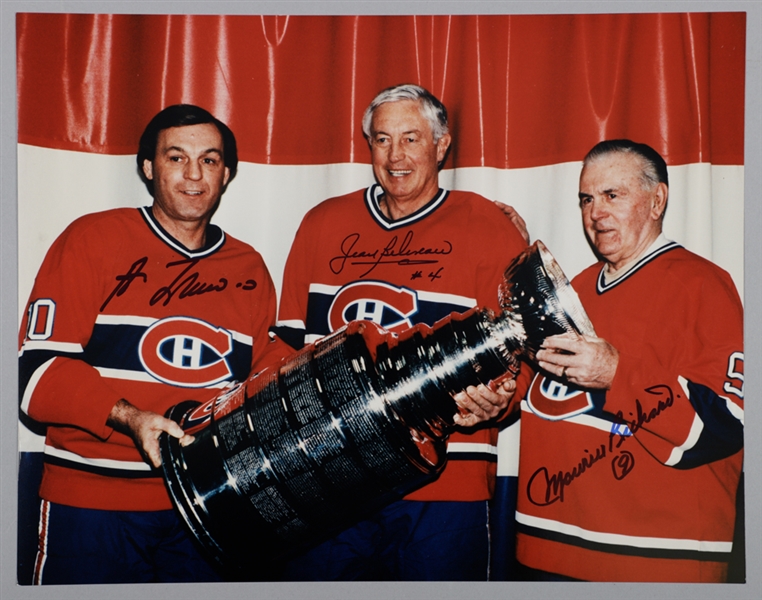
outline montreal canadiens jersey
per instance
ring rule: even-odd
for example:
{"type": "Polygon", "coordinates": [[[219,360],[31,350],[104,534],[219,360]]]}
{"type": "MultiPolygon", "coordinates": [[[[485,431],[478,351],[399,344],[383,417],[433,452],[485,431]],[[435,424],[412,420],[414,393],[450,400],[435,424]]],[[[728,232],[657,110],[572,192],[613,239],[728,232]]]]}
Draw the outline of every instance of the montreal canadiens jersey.
{"type": "MultiPolygon", "coordinates": [[[[513,224],[493,203],[473,193],[441,190],[430,202],[413,214],[395,221],[388,220],[378,206],[383,188],[375,186],[323,202],[306,214],[295,237],[285,268],[277,334],[297,349],[338,329],[353,320],[372,320],[388,330],[399,332],[419,323],[430,325],[454,312],[463,312],[475,306],[498,310],[498,287],[507,266],[525,247],[525,242],[513,224]]],[[[481,500],[490,497],[494,483],[496,456],[496,428],[455,431],[449,438],[447,466],[438,480],[413,493],[407,498],[419,500],[481,500]]]]}
{"type": "Polygon", "coordinates": [[[733,541],[735,502],[743,451],[743,309],[729,274],[667,239],[664,244],[653,249],[621,278],[606,284],[601,263],[585,270],[572,282],[598,334],[619,350],[619,365],[610,390],[592,393],[568,387],[562,382],[537,373],[522,403],[517,555],[520,562],[534,568],[585,580],[606,581],[723,581],[733,541]]]}
{"type": "Polygon", "coordinates": [[[272,281],[260,255],[247,245],[227,235],[215,225],[208,226],[206,247],[191,252],[170,236],[153,217],[150,208],[117,209],[84,216],[70,225],[52,245],[37,276],[19,335],[20,355],[20,400],[22,410],[37,421],[48,424],[44,452],[45,463],[40,495],[47,500],[78,507],[117,510],[155,510],[172,508],[160,472],[143,461],[131,438],[106,426],[107,417],[118,400],[124,398],[137,407],[163,415],[171,407],[185,400],[207,401],[233,380],[245,380],[254,364],[262,363],[278,344],[270,342],[268,330],[275,320],[276,302],[272,281]]]}

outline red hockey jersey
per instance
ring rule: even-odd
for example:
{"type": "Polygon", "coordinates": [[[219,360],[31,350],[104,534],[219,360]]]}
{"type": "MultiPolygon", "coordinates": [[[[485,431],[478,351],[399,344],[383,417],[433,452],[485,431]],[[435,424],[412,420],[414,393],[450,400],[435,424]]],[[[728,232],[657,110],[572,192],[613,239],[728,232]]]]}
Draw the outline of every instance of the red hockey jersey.
{"type": "Polygon", "coordinates": [[[143,461],[131,439],[105,425],[113,405],[122,397],[141,409],[161,414],[182,400],[208,400],[232,380],[245,380],[254,365],[272,351],[279,358],[284,350],[269,342],[268,328],[273,324],[276,310],[274,287],[259,253],[210,224],[204,249],[189,251],[167,233],[153,217],[150,208],[113,210],[85,216],[72,223],[52,245],[37,276],[19,335],[21,409],[34,419],[48,425],[44,453],[45,463],[40,495],[47,500],[78,507],[118,510],[158,510],[172,507],[160,473],[143,461]]]}
{"type": "Polygon", "coordinates": [[[604,581],[723,581],[733,538],[736,492],[742,463],[743,431],[743,312],[740,300],[728,273],[670,241],[647,254],[623,277],[606,285],[601,262],[585,270],[572,282],[598,334],[619,350],[619,365],[610,391],[591,392],[575,389],[540,373],[533,380],[522,404],[517,553],[520,562],[534,568],[585,580],[604,581]]]}
{"type": "MultiPolygon", "coordinates": [[[[380,210],[378,200],[383,191],[379,185],[325,201],[307,213],[297,233],[286,264],[277,331],[280,337],[298,348],[336,330],[351,320],[364,319],[371,320],[391,331],[402,331],[418,323],[432,324],[454,312],[462,312],[475,306],[498,309],[498,287],[506,267],[526,246],[518,231],[493,203],[473,193],[440,190],[436,197],[414,214],[396,221],[389,221],[380,210]]],[[[494,486],[497,429],[486,427],[453,432],[448,444],[448,464],[439,479],[407,497],[416,500],[482,500],[490,497],[494,486]]]]}

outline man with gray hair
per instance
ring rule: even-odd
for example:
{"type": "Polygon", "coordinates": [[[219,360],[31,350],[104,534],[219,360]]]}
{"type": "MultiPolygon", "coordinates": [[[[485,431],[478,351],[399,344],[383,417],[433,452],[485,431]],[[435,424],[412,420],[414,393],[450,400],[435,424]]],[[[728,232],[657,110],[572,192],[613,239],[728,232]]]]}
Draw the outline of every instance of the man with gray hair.
{"type": "Polygon", "coordinates": [[[536,356],[541,372],[515,396],[522,399],[519,478],[517,558],[527,569],[523,578],[549,580],[725,582],[733,541],[736,496],[743,457],[743,308],[729,274],[665,237],[661,230],[669,192],[666,162],[653,148],[624,139],[600,142],[585,157],[579,184],[579,201],[584,231],[600,260],[572,281],[599,337],[561,335],[547,338],[536,356]]]}
{"type": "MultiPolygon", "coordinates": [[[[495,204],[473,193],[440,189],[437,176],[451,143],[445,106],[424,88],[403,84],[383,91],[372,102],[363,116],[363,130],[368,141],[376,184],[348,195],[324,201],[306,214],[298,231],[285,268],[277,334],[296,348],[337,330],[351,320],[369,319],[391,331],[402,332],[419,323],[430,325],[454,312],[461,313],[478,306],[499,310],[497,290],[506,266],[527,246],[522,234],[495,204]]],[[[515,387],[514,380],[470,389],[454,396],[461,410],[448,444],[448,463],[437,480],[415,491],[289,563],[285,578],[307,580],[486,580],[488,573],[488,501],[494,488],[497,431],[493,422],[507,405],[515,387]]]]}

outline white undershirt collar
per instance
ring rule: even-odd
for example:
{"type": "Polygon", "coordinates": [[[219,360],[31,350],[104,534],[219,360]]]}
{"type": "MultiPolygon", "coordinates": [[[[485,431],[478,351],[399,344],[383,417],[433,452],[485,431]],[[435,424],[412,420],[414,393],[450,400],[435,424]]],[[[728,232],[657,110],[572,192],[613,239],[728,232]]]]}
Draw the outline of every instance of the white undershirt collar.
{"type": "Polygon", "coordinates": [[[607,263],[604,268],[602,273],[604,285],[608,285],[624,276],[634,267],[638,264],[641,258],[651,254],[660,248],[673,242],[661,232],[654,242],[643,252],[623,266],[616,270],[612,270],[611,265],[607,263]]]}

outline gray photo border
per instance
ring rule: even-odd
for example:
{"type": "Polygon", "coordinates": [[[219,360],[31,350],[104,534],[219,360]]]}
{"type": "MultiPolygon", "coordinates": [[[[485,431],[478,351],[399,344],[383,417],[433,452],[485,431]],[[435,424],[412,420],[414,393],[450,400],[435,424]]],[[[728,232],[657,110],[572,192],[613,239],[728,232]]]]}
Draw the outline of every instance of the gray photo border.
{"type": "Polygon", "coordinates": [[[561,598],[590,600],[600,598],[720,598],[731,599],[762,598],[762,414],[754,393],[762,389],[762,237],[757,229],[762,223],[762,200],[755,195],[762,185],[762,3],[753,0],[739,1],[567,1],[485,0],[469,1],[392,0],[236,1],[202,2],[198,0],[68,1],[0,1],[0,414],[0,597],[4,599],[46,599],[65,600],[154,598],[171,599],[309,598],[314,599],[450,598],[561,598]],[[746,584],[705,585],[687,584],[533,583],[523,582],[455,583],[282,583],[152,584],[29,587],[16,585],[17,383],[17,209],[15,17],[17,12],[43,12],[161,14],[347,14],[503,14],[675,12],[713,12],[747,12],[745,135],[745,258],[744,277],[746,388],[750,401],[746,405],[746,460],[746,584]]]}

